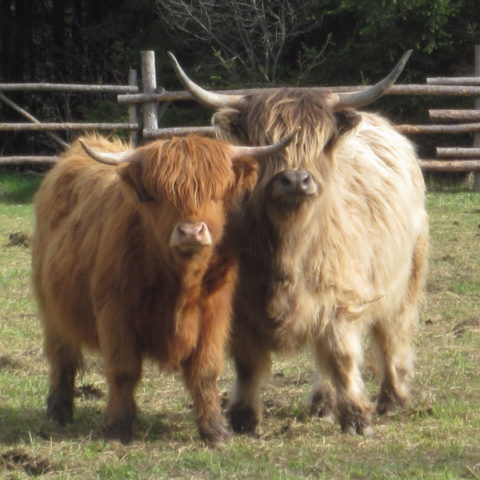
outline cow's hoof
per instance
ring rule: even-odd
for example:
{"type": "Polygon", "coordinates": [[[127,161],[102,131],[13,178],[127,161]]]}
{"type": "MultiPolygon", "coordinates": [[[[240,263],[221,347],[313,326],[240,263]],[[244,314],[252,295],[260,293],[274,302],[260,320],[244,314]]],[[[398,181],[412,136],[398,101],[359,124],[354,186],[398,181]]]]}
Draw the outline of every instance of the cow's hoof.
{"type": "Polygon", "coordinates": [[[352,434],[356,434],[363,435],[370,438],[374,437],[374,432],[372,428],[368,417],[359,413],[355,414],[343,415],[340,420],[341,428],[344,433],[352,434]]]}
{"type": "Polygon", "coordinates": [[[401,397],[392,391],[382,390],[379,395],[377,402],[376,412],[380,415],[384,415],[398,407],[403,407],[408,399],[401,397]]]}
{"type": "Polygon", "coordinates": [[[65,426],[66,424],[73,423],[73,405],[71,400],[64,398],[62,398],[54,394],[48,396],[47,401],[47,418],[53,421],[61,426],[65,426]]]}
{"type": "Polygon", "coordinates": [[[133,439],[133,428],[132,421],[119,421],[114,423],[105,425],[104,429],[105,437],[111,440],[117,440],[126,445],[131,443],[133,439]]]}
{"type": "Polygon", "coordinates": [[[200,435],[202,439],[209,444],[209,446],[216,448],[220,448],[224,446],[231,438],[231,434],[226,427],[221,423],[217,423],[214,427],[210,426],[207,430],[203,429],[200,429],[200,435]]]}
{"type": "Polygon", "coordinates": [[[236,408],[232,407],[229,412],[229,420],[233,430],[235,433],[248,434],[254,434],[258,423],[258,418],[255,412],[252,408],[248,407],[236,408]]]}
{"type": "Polygon", "coordinates": [[[331,395],[326,392],[316,391],[312,398],[309,412],[310,416],[316,416],[320,418],[333,418],[334,414],[334,407],[331,395]]]}

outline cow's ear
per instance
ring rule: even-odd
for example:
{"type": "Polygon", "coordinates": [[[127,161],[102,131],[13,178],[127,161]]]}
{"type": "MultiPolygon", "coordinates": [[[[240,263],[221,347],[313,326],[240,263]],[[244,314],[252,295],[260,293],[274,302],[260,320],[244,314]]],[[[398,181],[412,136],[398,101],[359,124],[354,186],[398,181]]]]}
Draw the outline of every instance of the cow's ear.
{"type": "Polygon", "coordinates": [[[215,112],[212,118],[212,124],[220,134],[219,137],[228,141],[234,144],[247,145],[248,141],[244,132],[242,117],[242,113],[237,110],[228,108],[215,112]]]}
{"type": "Polygon", "coordinates": [[[136,196],[139,202],[143,203],[155,200],[150,196],[146,190],[142,180],[142,174],[141,163],[137,161],[132,161],[119,169],[119,173],[120,177],[132,194],[136,196]]]}
{"type": "Polygon", "coordinates": [[[346,134],[355,128],[360,122],[361,118],[360,114],[356,111],[352,109],[347,109],[343,110],[335,111],[335,115],[337,124],[338,137],[342,136],[346,134]]]}
{"type": "Polygon", "coordinates": [[[360,123],[361,117],[359,113],[352,109],[342,109],[344,110],[335,111],[336,129],[331,137],[325,146],[325,151],[327,154],[332,152],[338,144],[342,142],[357,126],[360,123]]]}
{"type": "Polygon", "coordinates": [[[233,194],[234,198],[238,198],[243,193],[247,191],[251,191],[254,187],[257,180],[258,163],[255,159],[245,156],[233,160],[232,165],[235,177],[235,182],[233,194]]]}

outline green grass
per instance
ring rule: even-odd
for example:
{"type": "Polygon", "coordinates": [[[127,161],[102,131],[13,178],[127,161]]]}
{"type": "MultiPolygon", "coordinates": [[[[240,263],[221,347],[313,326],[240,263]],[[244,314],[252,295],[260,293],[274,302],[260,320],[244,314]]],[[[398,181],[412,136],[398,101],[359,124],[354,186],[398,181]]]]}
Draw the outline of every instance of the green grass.
{"type": "MultiPolygon", "coordinates": [[[[238,436],[222,450],[212,450],[201,443],[195,427],[190,399],[178,377],[159,372],[155,366],[148,364],[137,392],[139,419],[133,444],[126,446],[104,440],[102,430],[105,397],[84,395],[76,398],[75,423],[62,430],[46,421],[44,402],[47,390],[47,368],[42,352],[42,336],[30,288],[30,255],[28,245],[12,241],[12,234],[30,235],[33,227],[31,197],[38,184],[38,177],[0,176],[0,479],[24,479],[38,477],[53,479],[298,479],[416,479],[427,480],[480,479],[480,194],[466,191],[429,193],[428,200],[432,234],[429,278],[419,331],[416,338],[417,366],[413,387],[413,399],[409,406],[384,418],[374,418],[376,437],[372,439],[340,434],[338,426],[306,416],[312,366],[308,354],[275,359],[271,381],[264,390],[265,416],[258,438],[238,436]]],[[[85,372],[76,384],[107,391],[99,358],[88,354],[85,372]]],[[[233,377],[229,364],[220,382],[221,390],[227,393],[233,377]]],[[[377,382],[367,374],[367,386],[372,396],[376,393],[377,382]]]]}
{"type": "Polygon", "coordinates": [[[2,203],[11,204],[22,204],[30,201],[34,193],[38,187],[42,179],[42,175],[35,173],[0,173],[0,198],[2,203]]]}

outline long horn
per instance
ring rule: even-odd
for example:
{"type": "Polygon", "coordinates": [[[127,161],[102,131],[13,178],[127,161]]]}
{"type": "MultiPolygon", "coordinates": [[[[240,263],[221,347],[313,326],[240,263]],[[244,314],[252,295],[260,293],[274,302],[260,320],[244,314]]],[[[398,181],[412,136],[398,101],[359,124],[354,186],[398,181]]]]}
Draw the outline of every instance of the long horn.
{"type": "Polygon", "coordinates": [[[167,53],[178,77],[184,87],[194,98],[197,101],[201,104],[211,109],[216,110],[223,107],[224,108],[229,107],[237,109],[241,108],[245,101],[244,96],[242,95],[227,95],[210,92],[201,87],[192,81],[186,74],[176,59],[172,52],[168,51],[167,53]]]}
{"type": "Polygon", "coordinates": [[[101,163],[114,166],[129,161],[131,156],[132,152],[131,150],[119,152],[101,152],[93,150],[83,139],[79,139],[80,144],[87,154],[97,161],[101,163]]]}
{"type": "Polygon", "coordinates": [[[300,129],[297,129],[284,138],[278,142],[272,145],[260,146],[233,146],[232,159],[233,160],[241,157],[248,156],[256,158],[260,158],[275,154],[283,150],[287,145],[291,143],[293,139],[297,134],[300,129]]]}
{"type": "Polygon", "coordinates": [[[409,50],[404,53],[402,57],[395,67],[388,76],[374,85],[362,91],[350,93],[336,94],[332,96],[331,104],[337,108],[342,107],[360,108],[373,102],[382,96],[391,85],[393,85],[396,80],[401,73],[413,50],[409,50]]]}

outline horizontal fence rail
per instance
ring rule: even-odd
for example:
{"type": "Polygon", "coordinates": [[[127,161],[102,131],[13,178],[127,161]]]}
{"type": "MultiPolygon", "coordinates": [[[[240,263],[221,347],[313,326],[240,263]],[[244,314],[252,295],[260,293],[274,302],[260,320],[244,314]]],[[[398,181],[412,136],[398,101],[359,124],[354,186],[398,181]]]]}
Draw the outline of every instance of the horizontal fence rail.
{"type": "Polygon", "coordinates": [[[455,173],[456,172],[480,172],[480,160],[462,160],[458,159],[452,160],[422,159],[418,161],[421,168],[425,171],[439,171],[455,173]]]}
{"type": "Polygon", "coordinates": [[[0,123],[0,131],[42,131],[63,130],[67,131],[78,130],[115,130],[119,129],[128,130],[137,130],[139,126],[138,124],[121,123],[73,123],[62,122],[58,123],[0,123]]]}
{"type": "Polygon", "coordinates": [[[474,86],[480,86],[480,78],[477,76],[471,76],[467,77],[430,77],[426,79],[426,84],[445,85],[451,85],[474,86]]]}
{"type": "Polygon", "coordinates": [[[480,110],[476,110],[460,109],[456,110],[450,109],[433,109],[428,111],[429,117],[434,120],[457,121],[455,120],[471,121],[480,120],[480,110]]]}
{"type": "Polygon", "coordinates": [[[406,124],[402,125],[398,125],[395,127],[400,133],[407,134],[460,134],[474,132],[480,132],[480,123],[465,123],[467,124],[447,125],[410,125],[406,124]]]}
{"type": "Polygon", "coordinates": [[[54,164],[61,158],[57,156],[19,156],[8,156],[0,157],[0,165],[11,165],[34,164],[54,164]]]}
{"type": "Polygon", "coordinates": [[[190,127],[174,127],[149,130],[144,129],[143,133],[143,137],[146,139],[165,138],[173,136],[182,136],[191,134],[195,134],[209,136],[214,136],[215,127],[211,126],[194,126],[190,127]]]}
{"type": "Polygon", "coordinates": [[[480,159],[480,148],[472,147],[473,148],[447,147],[437,147],[436,152],[437,156],[442,157],[448,157],[459,158],[457,157],[469,158],[476,157],[480,159]]]}
{"type": "Polygon", "coordinates": [[[0,91],[40,91],[63,92],[79,92],[102,93],[135,93],[139,91],[138,87],[126,85],[110,85],[88,84],[70,84],[48,83],[18,83],[12,84],[4,83],[0,83],[0,91]]]}

